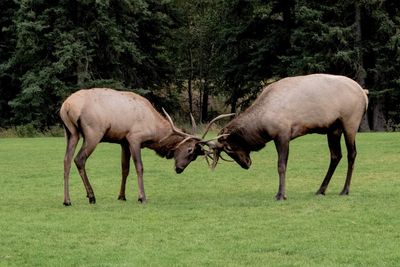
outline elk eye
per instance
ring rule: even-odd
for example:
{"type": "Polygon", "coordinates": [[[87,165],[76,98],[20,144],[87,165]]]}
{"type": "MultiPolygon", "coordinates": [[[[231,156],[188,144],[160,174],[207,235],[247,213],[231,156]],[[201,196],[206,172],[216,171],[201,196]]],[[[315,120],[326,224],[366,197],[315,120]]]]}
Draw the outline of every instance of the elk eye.
{"type": "Polygon", "coordinates": [[[188,148],[188,153],[192,153],[193,149],[194,148],[188,148]]]}
{"type": "Polygon", "coordinates": [[[228,152],[232,152],[232,149],[228,144],[225,148],[226,151],[228,152]]]}

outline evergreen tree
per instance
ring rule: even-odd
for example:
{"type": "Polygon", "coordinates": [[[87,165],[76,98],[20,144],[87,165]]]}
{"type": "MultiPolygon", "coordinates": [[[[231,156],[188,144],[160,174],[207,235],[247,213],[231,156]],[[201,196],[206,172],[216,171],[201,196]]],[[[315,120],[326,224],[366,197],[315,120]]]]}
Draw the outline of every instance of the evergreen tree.
{"type": "Polygon", "coordinates": [[[58,109],[63,98],[81,87],[106,86],[117,88],[154,90],[169,82],[172,71],[165,43],[170,36],[170,29],[175,27],[173,16],[175,11],[170,3],[153,0],[120,1],[62,0],[54,2],[21,0],[14,17],[16,32],[16,42],[14,54],[2,67],[5,73],[13,76],[13,80],[19,84],[20,91],[10,104],[14,112],[13,123],[32,123],[37,127],[43,128],[58,122],[58,109]]]}
{"type": "Polygon", "coordinates": [[[8,73],[4,71],[5,67],[2,63],[8,61],[12,56],[15,50],[16,39],[15,32],[15,26],[13,23],[13,16],[17,9],[17,5],[13,1],[9,0],[10,1],[1,1],[0,4],[0,127],[5,127],[10,123],[9,119],[11,116],[11,108],[7,103],[16,96],[18,87],[14,80],[13,73],[8,73]]]}
{"type": "Polygon", "coordinates": [[[177,72],[178,86],[187,88],[189,104],[189,113],[195,113],[195,103],[200,111],[198,115],[201,121],[207,121],[208,111],[209,96],[214,93],[215,75],[213,67],[214,59],[216,55],[215,47],[216,39],[217,18],[218,11],[217,1],[211,0],[203,1],[175,0],[182,11],[182,16],[183,20],[182,27],[176,31],[176,38],[178,42],[177,60],[176,64],[179,68],[177,72]],[[193,99],[193,88],[199,93],[199,99],[193,99]]]}
{"type": "Polygon", "coordinates": [[[212,0],[199,1],[179,0],[115,0],[99,1],[95,0],[17,1],[7,0],[0,2],[0,127],[29,123],[39,128],[45,128],[58,122],[58,108],[65,97],[80,88],[98,86],[139,91],[157,103],[157,107],[160,103],[175,106],[181,89],[187,90],[189,98],[189,112],[195,112],[195,105],[200,111],[199,117],[205,122],[210,111],[208,106],[210,95],[222,95],[232,111],[248,106],[263,86],[277,79],[289,76],[320,72],[344,75],[354,79],[370,91],[370,104],[367,117],[362,126],[380,131],[389,124],[395,128],[400,122],[400,2],[396,0],[330,0],[326,1],[308,0],[212,0]],[[200,93],[196,100],[193,95],[193,88],[200,93]]]}
{"type": "Polygon", "coordinates": [[[256,97],[258,92],[271,78],[273,79],[280,74],[278,70],[279,56],[285,53],[288,47],[292,22],[292,8],[295,1],[263,1],[259,0],[255,1],[235,0],[233,1],[221,1],[221,13],[218,43],[218,49],[216,61],[218,72],[218,76],[219,86],[227,97],[227,101],[231,106],[231,111],[235,113],[237,106],[247,106],[256,97]]]}
{"type": "MultiPolygon", "coordinates": [[[[344,75],[356,80],[365,88],[369,89],[370,93],[369,124],[366,120],[363,127],[382,131],[391,106],[388,100],[398,99],[396,95],[399,88],[396,80],[400,72],[392,60],[398,58],[399,54],[398,32],[399,24],[399,4],[394,1],[378,1],[374,0],[352,1],[327,1],[323,2],[311,0],[298,0],[294,6],[294,22],[290,39],[290,49],[280,57],[281,61],[279,76],[289,76],[321,72],[344,75]],[[390,105],[385,107],[386,102],[390,105]]],[[[391,116],[394,120],[393,112],[391,116]]]]}

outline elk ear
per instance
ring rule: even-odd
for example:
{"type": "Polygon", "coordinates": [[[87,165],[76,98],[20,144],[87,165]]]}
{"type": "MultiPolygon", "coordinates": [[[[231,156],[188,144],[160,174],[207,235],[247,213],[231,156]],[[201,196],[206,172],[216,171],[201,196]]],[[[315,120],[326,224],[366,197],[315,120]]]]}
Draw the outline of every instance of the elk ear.
{"type": "Polygon", "coordinates": [[[216,142],[215,144],[215,148],[221,150],[224,148],[224,144],[220,143],[221,142],[216,142]]]}
{"type": "Polygon", "coordinates": [[[165,155],[166,159],[170,159],[174,157],[174,150],[169,150],[166,155],[166,157],[165,155]]]}
{"type": "Polygon", "coordinates": [[[195,146],[195,150],[194,154],[199,155],[205,155],[205,153],[203,147],[200,143],[197,143],[195,146]]]}
{"type": "Polygon", "coordinates": [[[230,133],[226,134],[221,134],[219,138],[218,138],[216,143],[215,144],[216,148],[218,149],[222,149],[224,148],[226,144],[224,143],[228,140],[227,139],[231,137],[233,135],[230,133]]]}

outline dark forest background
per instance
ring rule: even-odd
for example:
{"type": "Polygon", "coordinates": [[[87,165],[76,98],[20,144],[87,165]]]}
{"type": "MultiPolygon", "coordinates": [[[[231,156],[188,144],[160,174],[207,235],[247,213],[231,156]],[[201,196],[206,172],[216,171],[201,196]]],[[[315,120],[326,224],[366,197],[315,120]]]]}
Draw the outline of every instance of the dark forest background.
{"type": "Polygon", "coordinates": [[[185,114],[194,113],[198,120],[205,121],[221,111],[239,111],[249,105],[264,85],[283,77],[313,73],[328,73],[344,75],[354,79],[370,91],[370,104],[367,116],[362,125],[363,130],[397,130],[400,124],[400,0],[329,0],[325,1],[309,0],[202,0],[63,0],[55,1],[33,0],[1,0],[0,8],[0,129],[21,125],[30,125],[36,129],[43,130],[59,123],[58,111],[63,99],[80,88],[107,87],[134,91],[150,99],[156,107],[164,106],[169,110],[185,114]]]}

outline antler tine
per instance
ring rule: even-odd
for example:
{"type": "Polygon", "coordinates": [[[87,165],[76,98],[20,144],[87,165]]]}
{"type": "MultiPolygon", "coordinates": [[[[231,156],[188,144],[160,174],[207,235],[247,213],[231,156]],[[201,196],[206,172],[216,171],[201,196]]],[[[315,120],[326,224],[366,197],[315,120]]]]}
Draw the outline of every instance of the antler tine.
{"type": "Polygon", "coordinates": [[[204,138],[207,134],[212,124],[216,121],[223,118],[235,115],[235,113],[232,113],[228,114],[223,114],[218,116],[209,122],[202,137],[203,140],[204,138]]]}
{"type": "Polygon", "coordinates": [[[230,162],[235,162],[232,160],[228,160],[222,157],[222,154],[219,155],[219,156],[223,161],[230,162]]]}
{"type": "Polygon", "coordinates": [[[219,157],[220,157],[219,153],[220,155],[219,151],[215,150],[214,151],[213,155],[214,154],[212,165],[211,168],[211,170],[214,170],[218,163],[219,157]]]}
{"type": "Polygon", "coordinates": [[[208,159],[208,154],[207,156],[206,154],[205,159],[209,168],[211,168],[210,163],[208,159]]]}
{"type": "Polygon", "coordinates": [[[175,146],[175,150],[176,149],[184,143],[189,140],[195,137],[191,136],[187,136],[189,137],[186,137],[179,143],[175,146]]]}
{"type": "Polygon", "coordinates": [[[170,116],[163,107],[162,109],[163,111],[166,116],[166,118],[167,118],[174,133],[180,134],[180,135],[193,138],[193,139],[200,140],[200,138],[194,135],[189,134],[185,133],[177,128],[175,126],[173,122],[171,117],[170,116]]]}
{"type": "Polygon", "coordinates": [[[191,112],[190,115],[192,127],[192,131],[194,135],[197,131],[197,126],[194,118],[191,112]]]}
{"type": "Polygon", "coordinates": [[[219,135],[215,137],[208,140],[205,140],[200,143],[204,143],[208,145],[209,145],[209,142],[214,140],[218,140],[220,138],[225,136],[229,136],[231,134],[223,134],[219,135]]]}
{"type": "Polygon", "coordinates": [[[210,154],[213,154],[211,152],[207,151],[206,150],[204,156],[209,168],[211,168],[211,166],[208,158],[212,159],[213,161],[213,157],[210,156],[210,154]]]}
{"type": "Polygon", "coordinates": [[[211,150],[207,150],[203,147],[202,146],[202,150],[204,153],[204,157],[207,163],[208,167],[212,170],[214,169],[214,165],[215,157],[216,150],[215,149],[210,147],[210,144],[206,144],[207,146],[211,148],[211,150]],[[210,165],[209,157],[212,161],[210,165]]]}
{"type": "Polygon", "coordinates": [[[180,132],[175,126],[173,122],[171,117],[170,116],[163,107],[162,109],[171,126],[173,131],[176,132],[180,132]]]}

